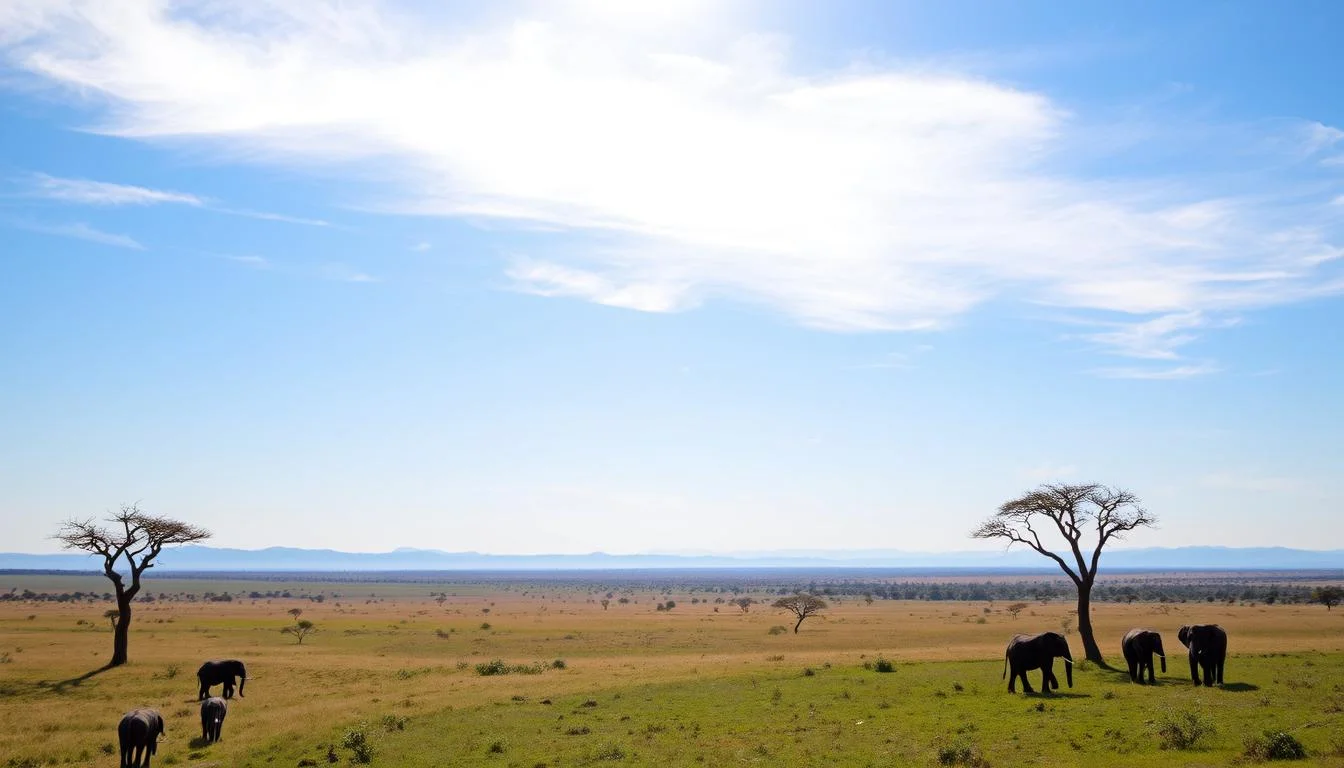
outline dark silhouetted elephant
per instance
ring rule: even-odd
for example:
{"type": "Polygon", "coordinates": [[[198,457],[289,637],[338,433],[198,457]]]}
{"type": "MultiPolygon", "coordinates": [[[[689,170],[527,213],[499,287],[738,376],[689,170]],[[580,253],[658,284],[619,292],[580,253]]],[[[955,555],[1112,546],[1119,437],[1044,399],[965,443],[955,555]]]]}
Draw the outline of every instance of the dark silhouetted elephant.
{"type": "Polygon", "coordinates": [[[223,685],[223,695],[226,699],[232,697],[234,689],[234,680],[239,679],[237,691],[239,696],[243,697],[243,688],[247,677],[244,662],[237,660],[213,660],[203,663],[198,672],[198,678],[200,685],[198,699],[203,700],[209,697],[209,688],[215,685],[223,685]]]}
{"type": "Polygon", "coordinates": [[[223,721],[227,713],[227,700],[220,697],[212,697],[205,700],[201,706],[202,739],[207,743],[212,743],[220,740],[223,721]]]}
{"type": "Polygon", "coordinates": [[[151,756],[156,753],[158,739],[164,732],[164,721],[159,712],[153,709],[141,708],[125,713],[118,726],[118,734],[120,749],[120,768],[149,768],[151,756]]]}
{"type": "Polygon", "coordinates": [[[1196,685],[1200,684],[1200,671],[1203,671],[1203,685],[1223,684],[1223,675],[1227,649],[1227,633],[1221,626],[1214,624],[1208,625],[1183,625],[1178,632],[1178,639],[1187,648],[1192,678],[1196,685]]]}
{"type": "Polygon", "coordinates": [[[1005,676],[1010,672],[1008,690],[1014,693],[1016,678],[1021,677],[1025,694],[1034,692],[1026,676],[1027,670],[1042,669],[1042,691],[1048,693],[1052,689],[1058,689],[1058,681],[1053,672],[1054,658],[1059,657],[1064,660],[1068,685],[1072,688],[1072,657],[1066,640],[1060,633],[1047,632],[1036,635],[1016,635],[1008,643],[1005,655],[1005,676]]]}
{"type": "Polygon", "coordinates": [[[1149,684],[1155,683],[1155,675],[1153,658],[1154,654],[1160,658],[1163,674],[1167,671],[1164,651],[1160,634],[1152,630],[1140,628],[1135,628],[1126,633],[1122,640],[1122,651],[1128,667],[1132,682],[1142,683],[1146,669],[1149,684]]]}

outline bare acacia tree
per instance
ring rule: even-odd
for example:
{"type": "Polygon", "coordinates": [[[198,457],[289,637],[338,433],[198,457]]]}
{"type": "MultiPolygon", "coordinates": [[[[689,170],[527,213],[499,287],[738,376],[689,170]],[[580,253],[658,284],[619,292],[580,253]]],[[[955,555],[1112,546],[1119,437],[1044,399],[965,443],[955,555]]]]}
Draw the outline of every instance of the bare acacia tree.
{"type": "Polygon", "coordinates": [[[1047,484],[1001,505],[997,513],[972,532],[972,538],[1008,540],[1008,546],[1023,544],[1055,562],[1076,585],[1078,600],[1078,630],[1083,642],[1086,659],[1099,664],[1105,664],[1094,636],[1090,613],[1090,598],[1102,550],[1110,542],[1137,528],[1154,526],[1156,519],[1140,506],[1139,500],[1133,493],[1097,484],[1070,485],[1064,484],[1047,484]],[[1042,533],[1051,538],[1061,537],[1068,550],[1061,556],[1042,540],[1042,533]]]}
{"type": "Polygon", "coordinates": [[[750,606],[756,602],[752,597],[741,597],[733,600],[732,603],[738,607],[744,614],[749,612],[750,606]]]}
{"type": "Polygon", "coordinates": [[[196,542],[209,538],[211,534],[205,529],[165,517],[146,514],[135,505],[123,505],[120,512],[107,518],[108,528],[101,527],[93,519],[67,521],[53,538],[62,542],[66,549],[76,549],[102,556],[104,573],[114,584],[117,603],[117,615],[114,627],[114,648],[109,667],[125,664],[128,659],[128,635],[132,616],[131,603],[140,590],[142,574],[151,567],[164,546],[196,542]],[[127,587],[122,573],[116,569],[121,559],[129,566],[131,582],[127,587]]]}
{"type": "Polygon", "coordinates": [[[802,622],[807,618],[816,615],[828,607],[826,602],[815,595],[799,593],[794,595],[778,599],[773,603],[772,607],[790,611],[798,618],[794,628],[794,633],[798,632],[802,622]]]}

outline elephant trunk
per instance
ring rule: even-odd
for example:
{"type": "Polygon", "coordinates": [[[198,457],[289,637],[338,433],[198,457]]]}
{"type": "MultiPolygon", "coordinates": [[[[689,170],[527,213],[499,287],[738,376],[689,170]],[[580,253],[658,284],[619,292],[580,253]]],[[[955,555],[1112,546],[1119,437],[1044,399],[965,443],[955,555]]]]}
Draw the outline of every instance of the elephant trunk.
{"type": "Polygon", "coordinates": [[[1073,688],[1073,662],[1070,655],[1066,654],[1063,658],[1065,668],[1067,684],[1069,688],[1073,688]]]}
{"type": "Polygon", "coordinates": [[[1167,673],[1166,662],[1166,658],[1163,646],[1159,636],[1155,645],[1155,653],[1159,656],[1160,660],[1161,669],[1163,673],[1167,673]]]}
{"type": "Polygon", "coordinates": [[[243,668],[239,683],[238,692],[239,697],[243,697],[243,692],[247,678],[245,668],[243,668]]]}

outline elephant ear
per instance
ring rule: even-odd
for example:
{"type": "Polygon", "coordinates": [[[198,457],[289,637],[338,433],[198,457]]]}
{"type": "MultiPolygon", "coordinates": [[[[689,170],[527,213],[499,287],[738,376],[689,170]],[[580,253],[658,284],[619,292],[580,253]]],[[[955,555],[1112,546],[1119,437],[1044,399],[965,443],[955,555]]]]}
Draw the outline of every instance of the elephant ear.
{"type": "Polygon", "coordinates": [[[1182,644],[1184,646],[1188,648],[1190,639],[1190,632],[1191,628],[1188,624],[1180,628],[1178,632],[1178,639],[1182,644]]]}

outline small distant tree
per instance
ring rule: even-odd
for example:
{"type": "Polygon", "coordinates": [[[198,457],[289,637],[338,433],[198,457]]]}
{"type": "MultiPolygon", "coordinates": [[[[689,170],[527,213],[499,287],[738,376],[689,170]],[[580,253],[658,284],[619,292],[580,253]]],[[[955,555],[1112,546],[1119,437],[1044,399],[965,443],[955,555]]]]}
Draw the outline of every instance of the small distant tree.
{"type": "Polygon", "coordinates": [[[298,644],[302,644],[306,637],[318,631],[313,621],[300,619],[292,625],[281,629],[282,634],[293,635],[296,639],[298,644]]]}
{"type": "Polygon", "coordinates": [[[1334,606],[1339,604],[1344,597],[1344,589],[1336,586],[1327,586],[1314,589],[1312,593],[1312,601],[1324,604],[1329,612],[1334,606]]]}
{"type": "Polygon", "coordinates": [[[1008,605],[1006,609],[1014,619],[1016,618],[1020,612],[1028,607],[1028,604],[1024,602],[1019,602],[1008,605]]]}
{"type": "Polygon", "coordinates": [[[296,622],[304,611],[300,608],[295,607],[288,610],[287,612],[296,622]]]}
{"type": "Polygon", "coordinates": [[[435,599],[436,603],[441,607],[446,603],[447,599],[446,594],[440,593],[435,599]]]}
{"type": "Polygon", "coordinates": [[[1154,526],[1156,519],[1140,506],[1139,498],[1132,493],[1096,484],[1071,485],[1063,484],[1047,484],[999,506],[998,512],[970,533],[973,538],[1006,540],[1009,546],[1023,544],[1055,562],[1074,583],[1077,593],[1077,628],[1083,643],[1086,659],[1104,665],[1104,660],[1095,638],[1091,621],[1090,598],[1103,548],[1113,539],[1118,539],[1136,528],[1154,526]],[[1043,540],[1038,526],[1065,546],[1063,557],[1043,540]],[[1084,536],[1090,533],[1093,540],[1084,543],[1084,536]]]}
{"type": "Polygon", "coordinates": [[[793,631],[797,633],[803,621],[812,616],[820,615],[820,612],[828,607],[827,602],[813,594],[798,593],[791,596],[780,598],[773,603],[772,607],[789,611],[798,618],[793,631]]]}
{"type": "Polygon", "coordinates": [[[109,667],[125,664],[128,659],[129,632],[132,616],[132,602],[141,589],[143,573],[154,565],[154,560],[165,546],[193,543],[207,539],[211,534],[205,529],[166,517],[150,515],[141,511],[137,505],[123,505],[118,513],[107,518],[108,528],[101,527],[92,519],[66,521],[53,537],[67,549],[76,549],[102,557],[104,574],[114,585],[118,616],[113,626],[114,648],[109,667]],[[124,559],[132,583],[127,585],[118,565],[124,559]]]}
{"type": "Polygon", "coordinates": [[[604,611],[608,610],[611,600],[605,598],[599,601],[604,611]]]}
{"type": "Polygon", "coordinates": [[[748,613],[750,608],[756,601],[750,597],[741,597],[733,600],[732,603],[738,607],[743,614],[748,613]]]}
{"type": "Polygon", "coordinates": [[[111,628],[115,631],[116,624],[120,614],[119,610],[113,609],[109,609],[104,612],[103,617],[104,618],[109,620],[111,628]]]}
{"type": "Polygon", "coordinates": [[[868,592],[869,593],[864,593],[863,597],[866,605],[871,605],[874,601],[874,597],[872,593],[868,592]]]}

